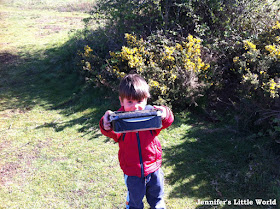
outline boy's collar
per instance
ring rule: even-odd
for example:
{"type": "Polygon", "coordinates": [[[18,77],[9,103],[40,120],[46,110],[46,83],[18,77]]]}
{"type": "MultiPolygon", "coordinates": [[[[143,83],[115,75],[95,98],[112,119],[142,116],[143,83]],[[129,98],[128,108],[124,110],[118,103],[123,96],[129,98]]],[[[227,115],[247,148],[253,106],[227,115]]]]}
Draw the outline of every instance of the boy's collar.
{"type": "Polygon", "coordinates": [[[120,106],[122,107],[118,110],[120,111],[124,111],[124,106],[120,106]]]}

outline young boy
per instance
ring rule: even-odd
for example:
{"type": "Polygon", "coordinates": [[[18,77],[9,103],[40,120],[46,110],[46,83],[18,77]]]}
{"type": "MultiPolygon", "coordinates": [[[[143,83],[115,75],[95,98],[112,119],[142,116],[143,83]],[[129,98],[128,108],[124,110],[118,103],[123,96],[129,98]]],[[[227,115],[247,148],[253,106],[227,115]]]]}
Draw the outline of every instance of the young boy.
{"type": "MultiPolygon", "coordinates": [[[[168,107],[162,106],[155,106],[151,107],[162,111],[162,128],[155,130],[149,130],[136,132],[116,133],[111,129],[111,125],[109,121],[109,116],[113,111],[108,110],[101,119],[99,124],[102,134],[115,140],[119,145],[119,151],[118,155],[121,169],[123,170],[126,184],[128,191],[126,204],[126,208],[132,209],[144,207],[142,201],[145,195],[151,208],[166,208],[163,198],[163,185],[164,181],[163,177],[163,173],[161,169],[162,157],[162,152],[161,145],[157,137],[161,130],[170,126],[174,119],[173,113],[168,107]]],[[[121,81],[119,89],[119,97],[121,108],[117,111],[127,111],[144,110],[147,106],[147,100],[150,96],[149,87],[145,80],[140,76],[136,74],[128,74],[121,81]]]]}

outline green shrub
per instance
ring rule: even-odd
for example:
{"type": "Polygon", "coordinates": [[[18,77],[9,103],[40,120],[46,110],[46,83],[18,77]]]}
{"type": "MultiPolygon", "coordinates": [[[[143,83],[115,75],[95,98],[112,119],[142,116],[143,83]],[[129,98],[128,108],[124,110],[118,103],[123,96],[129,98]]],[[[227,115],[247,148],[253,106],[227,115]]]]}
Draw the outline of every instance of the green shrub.
{"type": "Polygon", "coordinates": [[[209,64],[205,64],[202,60],[201,53],[202,48],[201,44],[201,40],[190,35],[183,41],[176,43],[159,32],[158,34],[150,36],[147,40],[137,39],[136,36],[130,34],[126,34],[127,46],[122,47],[121,51],[114,52],[110,52],[111,57],[108,61],[108,65],[101,71],[94,71],[91,66],[95,61],[95,57],[92,53],[92,49],[87,46],[83,54],[83,58],[89,58],[84,63],[84,69],[91,72],[95,79],[109,85],[113,88],[117,88],[120,79],[132,70],[133,70],[143,76],[147,81],[151,88],[152,99],[155,103],[172,105],[175,107],[185,107],[195,102],[196,98],[204,91],[201,90],[207,86],[198,78],[207,71],[209,67],[209,64]]]}
{"type": "Polygon", "coordinates": [[[259,99],[259,100],[263,101],[264,97],[279,98],[280,88],[280,79],[279,81],[280,69],[280,25],[278,21],[271,29],[262,36],[260,36],[259,40],[254,41],[256,44],[253,43],[253,41],[247,40],[243,41],[244,52],[237,56],[233,58],[234,66],[233,71],[237,72],[241,78],[241,83],[243,87],[242,94],[251,97],[255,100],[259,99]]]}
{"type": "Polygon", "coordinates": [[[246,52],[239,57],[235,57],[233,61],[235,62],[235,69],[232,69],[239,73],[242,78],[241,83],[243,87],[243,94],[254,99],[262,99],[265,97],[270,97],[275,98],[279,97],[280,83],[278,77],[280,72],[276,72],[273,68],[277,65],[279,65],[279,60],[275,54],[278,49],[274,45],[270,45],[265,48],[270,53],[262,53],[262,50],[256,48],[256,45],[249,41],[244,41],[245,48],[247,48],[246,52]]]}
{"type": "MultiPolygon", "coordinates": [[[[273,26],[277,17],[277,9],[279,5],[278,1],[248,0],[234,0],[230,1],[212,0],[150,0],[146,1],[138,0],[134,1],[126,0],[99,0],[91,13],[91,18],[95,20],[101,20],[104,27],[97,31],[89,32],[87,46],[80,54],[82,74],[95,85],[105,85],[117,90],[119,79],[132,70],[140,74],[146,78],[151,86],[152,100],[156,103],[167,104],[177,108],[183,109],[194,103],[208,109],[204,112],[216,113],[219,109],[228,111],[228,107],[233,107],[235,119],[244,128],[261,127],[267,130],[275,126],[274,118],[278,118],[277,114],[267,120],[265,110],[273,110],[278,108],[279,90],[279,22],[273,26]],[[263,125],[265,120],[267,125],[263,125]]],[[[88,18],[87,26],[91,23],[88,18]]]]}
{"type": "Polygon", "coordinates": [[[272,136],[279,135],[279,122],[280,114],[279,110],[280,106],[279,102],[280,88],[280,26],[279,22],[276,22],[276,24],[263,33],[259,35],[258,39],[252,40],[247,40],[243,41],[243,51],[237,56],[233,58],[233,66],[232,71],[235,73],[236,77],[240,82],[237,93],[241,102],[245,100],[248,107],[245,114],[241,115],[240,119],[249,124],[250,129],[256,128],[260,131],[269,132],[272,136]]]}
{"type": "Polygon", "coordinates": [[[123,35],[128,32],[130,33],[134,32],[135,33],[144,35],[149,34],[154,31],[162,24],[161,17],[159,9],[159,2],[154,0],[132,0],[97,0],[95,6],[90,13],[91,15],[91,19],[98,20],[104,22],[104,19],[107,24],[105,25],[106,29],[110,32],[109,36],[113,37],[115,39],[123,40],[123,35]]]}

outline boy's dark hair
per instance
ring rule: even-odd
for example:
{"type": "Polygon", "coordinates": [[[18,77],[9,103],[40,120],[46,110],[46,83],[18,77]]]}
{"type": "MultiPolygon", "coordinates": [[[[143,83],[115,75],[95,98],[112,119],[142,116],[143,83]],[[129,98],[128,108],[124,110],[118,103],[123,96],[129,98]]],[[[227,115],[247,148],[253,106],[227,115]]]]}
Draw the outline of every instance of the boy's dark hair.
{"type": "Polygon", "coordinates": [[[119,95],[122,101],[125,98],[135,100],[141,100],[145,98],[150,98],[149,87],[146,81],[140,75],[136,74],[128,74],[121,80],[119,88],[119,95]]]}

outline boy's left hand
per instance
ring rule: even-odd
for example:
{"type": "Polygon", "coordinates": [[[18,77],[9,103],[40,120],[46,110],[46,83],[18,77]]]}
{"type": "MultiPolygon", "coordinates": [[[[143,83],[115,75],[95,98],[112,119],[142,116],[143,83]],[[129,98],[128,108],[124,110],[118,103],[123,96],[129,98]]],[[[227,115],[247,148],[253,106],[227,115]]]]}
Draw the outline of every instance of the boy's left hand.
{"type": "Polygon", "coordinates": [[[154,106],[154,108],[159,110],[163,113],[162,114],[161,116],[162,120],[166,118],[167,114],[166,112],[166,108],[162,106],[154,106]]]}

